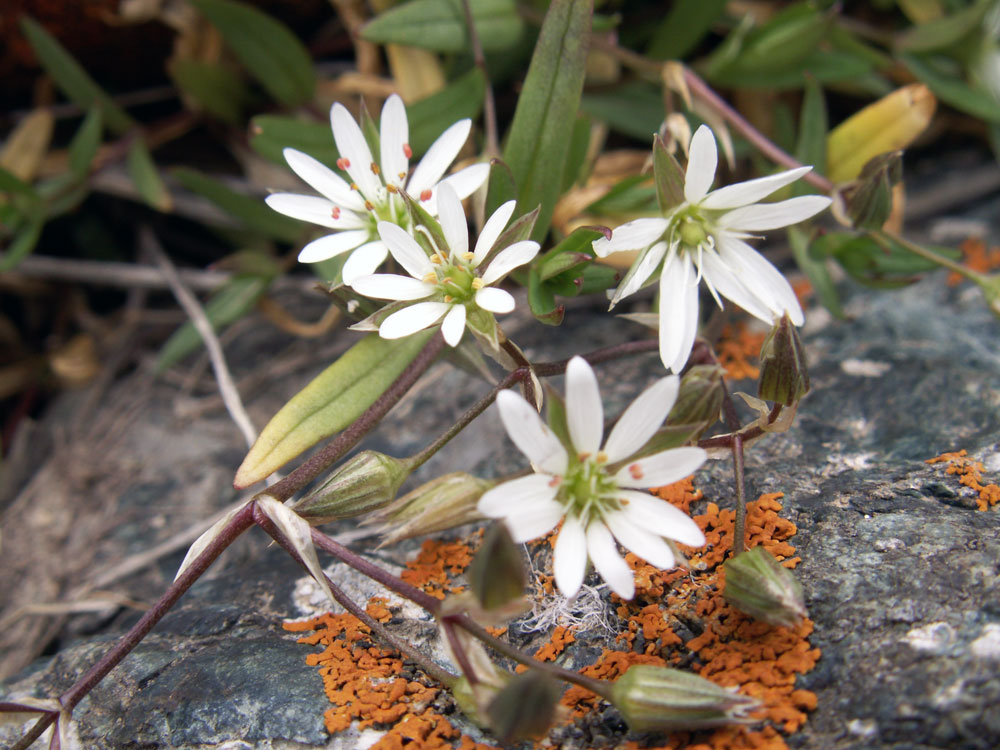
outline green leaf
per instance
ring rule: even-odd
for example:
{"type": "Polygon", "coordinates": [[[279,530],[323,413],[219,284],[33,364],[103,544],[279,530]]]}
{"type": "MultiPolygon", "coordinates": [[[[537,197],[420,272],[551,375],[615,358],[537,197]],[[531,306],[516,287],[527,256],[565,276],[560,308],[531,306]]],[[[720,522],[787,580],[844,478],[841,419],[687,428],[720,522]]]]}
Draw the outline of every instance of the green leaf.
{"type": "Polygon", "coordinates": [[[649,184],[649,178],[644,175],[636,175],[621,180],[605,195],[587,207],[586,213],[604,214],[651,213],[658,210],[656,188],[649,184]]]}
{"type": "MultiPolygon", "coordinates": [[[[826,174],[826,162],[828,123],[826,106],[822,86],[814,79],[810,77],[806,79],[802,105],[799,120],[799,131],[795,154],[796,158],[804,164],[812,166],[817,173],[826,174]]],[[[803,193],[808,190],[804,181],[798,181],[803,193]]]]}
{"type": "Polygon", "coordinates": [[[138,191],[147,204],[158,211],[167,212],[172,210],[172,198],[161,178],[158,170],[144,141],[137,137],[130,146],[127,159],[127,167],[131,178],[138,191]]]}
{"type": "Polygon", "coordinates": [[[21,228],[15,235],[13,240],[0,258],[0,272],[12,270],[26,257],[32,253],[41,235],[43,223],[40,219],[30,222],[21,228]]]}
{"type": "Polygon", "coordinates": [[[478,67],[473,69],[453,81],[440,91],[416,102],[407,107],[409,126],[409,143],[415,156],[421,156],[443,132],[454,123],[465,118],[476,119],[482,110],[486,87],[484,75],[478,67]]]}
{"type": "Polygon", "coordinates": [[[576,183],[583,183],[587,176],[584,170],[588,167],[587,158],[590,145],[590,140],[592,121],[590,117],[584,114],[578,114],[574,121],[570,137],[570,144],[566,159],[563,175],[561,192],[565,193],[576,183]]]}
{"type": "MultiPolygon", "coordinates": [[[[834,257],[853,279],[871,288],[896,288],[915,282],[920,274],[938,269],[938,265],[932,261],[912,253],[902,245],[890,240],[884,247],[870,235],[855,235],[839,232],[831,232],[813,242],[813,252],[834,257]]],[[[952,248],[931,245],[934,252],[952,259],[958,259],[961,253],[952,248]]]]}
{"type": "Polygon", "coordinates": [[[770,72],[745,69],[738,67],[728,68],[718,74],[707,76],[716,86],[739,88],[784,90],[802,88],[809,76],[822,83],[845,83],[854,84],[868,76],[875,68],[869,61],[852,53],[838,50],[818,50],[790,68],[770,72]]]}
{"type": "Polygon", "coordinates": [[[580,270],[592,261],[593,257],[592,243],[598,239],[606,236],[602,230],[585,227],[579,227],[555,246],[537,259],[534,264],[538,266],[540,281],[546,281],[567,271],[580,270]]]}
{"type": "Polygon", "coordinates": [[[3,167],[0,167],[0,191],[12,194],[18,194],[26,196],[34,200],[39,200],[39,196],[33,187],[3,167]]]}
{"type": "Polygon", "coordinates": [[[63,93],[72,101],[86,111],[95,105],[101,109],[104,120],[113,131],[120,134],[131,128],[135,123],[87,73],[58,40],[33,19],[26,15],[21,18],[21,27],[39,62],[63,93]]]}
{"type": "Polygon", "coordinates": [[[659,207],[663,214],[672,210],[685,201],[684,190],[685,174],[674,156],[669,153],[663,140],[660,135],[654,136],[653,153],[654,179],[659,207]]]}
{"type": "Polygon", "coordinates": [[[179,167],[171,170],[171,174],[183,187],[205,197],[224,211],[240,220],[247,228],[278,240],[295,243],[303,235],[304,225],[297,221],[284,216],[268,208],[263,201],[242,194],[233,190],[220,181],[187,167],[179,167]]]}
{"type": "Polygon", "coordinates": [[[716,22],[724,15],[727,0],[676,0],[663,20],[659,23],[647,48],[647,56],[660,60],[670,60],[681,59],[694,50],[716,22]]]}
{"type": "Polygon", "coordinates": [[[898,51],[914,53],[941,50],[962,42],[964,38],[973,33],[981,33],[983,19],[993,0],[979,0],[972,5],[947,16],[922,23],[900,34],[895,45],[898,51]]]}
{"type": "Polygon", "coordinates": [[[845,315],[826,260],[814,258],[810,251],[810,236],[799,227],[790,227],[788,231],[789,241],[794,257],[799,268],[807,277],[815,290],[821,302],[833,316],[839,319],[844,319],[845,315]]]}
{"type": "MultiPolygon", "coordinates": [[[[217,332],[244,316],[250,310],[266,289],[270,281],[270,277],[253,276],[242,276],[233,278],[213,293],[204,306],[204,311],[213,328],[217,332]]],[[[155,373],[160,374],[202,346],[202,338],[191,321],[187,321],[174,332],[161,349],[155,367],[155,373]]]]}
{"type": "Polygon", "coordinates": [[[315,87],[315,79],[312,61],[306,48],[285,25],[255,8],[233,0],[190,0],[192,4],[216,27],[229,47],[247,69],[276,100],[287,106],[295,106],[303,103],[311,98],[315,87]]]}
{"type": "Polygon", "coordinates": [[[189,59],[175,59],[168,65],[168,71],[176,86],[201,110],[231,125],[243,126],[243,106],[248,96],[244,81],[232,70],[220,63],[206,63],[189,59]]]}
{"type": "Polygon", "coordinates": [[[329,166],[334,165],[340,156],[333,139],[330,123],[309,121],[287,116],[271,115],[259,115],[250,120],[250,146],[262,156],[284,166],[283,148],[290,147],[306,153],[329,166]]]}
{"type": "MultiPolygon", "coordinates": [[[[363,27],[361,34],[362,38],[379,44],[394,43],[449,53],[459,53],[470,49],[462,0],[414,0],[385,11],[363,27]]],[[[485,52],[504,51],[516,45],[524,32],[524,23],[517,11],[516,0],[471,0],[471,7],[477,34],[485,52]]]]}
{"type": "Polygon", "coordinates": [[[82,179],[87,175],[100,143],[103,129],[101,111],[98,107],[92,107],[85,118],[71,141],[69,148],[69,164],[70,172],[78,179],[82,179]]]}
{"type": "Polygon", "coordinates": [[[734,55],[727,49],[725,58],[715,55],[708,64],[708,72],[713,77],[722,76],[729,71],[737,71],[745,75],[782,72],[797,66],[803,60],[815,53],[818,45],[825,37],[830,24],[831,16],[816,9],[809,3],[796,3],[784,9],[759,28],[749,32],[743,39],[738,52],[734,55]]]}
{"type": "Polygon", "coordinates": [[[616,131],[640,139],[645,143],[649,142],[650,137],[658,131],[665,118],[663,98],[660,88],[643,82],[636,81],[615,86],[608,91],[583,95],[580,108],[595,119],[603,122],[616,131]]]}
{"type": "Polygon", "coordinates": [[[1000,123],[1000,104],[985,91],[975,89],[956,76],[945,72],[930,59],[907,54],[899,56],[900,61],[942,101],[959,110],[993,123],[1000,123]]]}
{"type": "Polygon", "coordinates": [[[512,122],[505,151],[505,160],[511,169],[518,187],[519,210],[530,210],[537,206],[542,206],[532,237],[540,242],[548,232],[552,214],[560,189],[558,177],[563,173],[569,142],[565,134],[566,123],[573,121],[578,109],[584,81],[587,39],[589,34],[592,0],[553,0],[546,15],[512,122]]]}
{"type": "Polygon", "coordinates": [[[517,189],[513,174],[509,166],[499,158],[491,161],[490,172],[487,182],[487,193],[485,205],[485,213],[490,216],[504,203],[517,198],[517,189]]]}
{"type": "Polygon", "coordinates": [[[529,306],[534,316],[541,322],[548,325],[561,325],[565,310],[563,305],[556,305],[555,294],[549,285],[545,284],[541,279],[538,269],[533,266],[529,272],[528,293],[529,306]]]}
{"type": "Polygon", "coordinates": [[[353,346],[280,409],[260,434],[237,472],[235,486],[243,488],[265,478],[289,461],[320,441],[335,434],[349,425],[377,400],[418,354],[437,329],[430,329],[396,340],[381,339],[376,333],[370,334],[353,346]]]}

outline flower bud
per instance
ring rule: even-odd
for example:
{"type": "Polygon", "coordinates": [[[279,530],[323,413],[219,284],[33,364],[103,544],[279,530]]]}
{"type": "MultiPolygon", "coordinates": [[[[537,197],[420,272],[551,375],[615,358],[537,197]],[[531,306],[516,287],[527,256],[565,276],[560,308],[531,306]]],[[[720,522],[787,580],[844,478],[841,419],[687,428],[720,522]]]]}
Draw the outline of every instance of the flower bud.
{"type": "Polygon", "coordinates": [[[894,151],[875,156],[865,164],[859,176],[856,186],[845,192],[846,211],[853,227],[860,229],[881,229],[890,216],[893,206],[893,187],[900,182],[902,175],[901,151],[894,151]]]}
{"type": "Polygon", "coordinates": [[[471,589],[481,607],[486,610],[493,610],[501,608],[521,598],[526,586],[525,563],[519,546],[514,543],[505,525],[495,522],[486,531],[481,544],[467,572],[467,577],[471,589]]]}
{"type": "Polygon", "coordinates": [[[758,708],[758,702],[751,697],[742,695],[689,672],[651,665],[634,665],[611,687],[611,700],[633,731],[664,731],[693,730],[737,723],[750,723],[745,714],[758,708]]]}
{"type": "Polygon", "coordinates": [[[456,472],[441,476],[422,485],[383,509],[366,523],[381,523],[380,533],[385,535],[382,547],[410,537],[441,531],[483,519],[477,508],[480,496],[488,489],[495,485],[494,481],[485,480],[463,472],[456,472]]]}
{"type": "Polygon", "coordinates": [[[759,546],[736,556],[724,564],[725,578],[724,599],[737,609],[759,620],[777,626],[794,627],[807,615],[801,586],[791,571],[783,566],[764,548],[759,546]]]}
{"type": "Polygon", "coordinates": [[[488,706],[487,711],[490,727],[504,746],[521,739],[540,736],[546,732],[553,722],[560,693],[555,683],[547,674],[535,669],[531,669],[514,677],[496,696],[488,706]]]}
{"type": "Polygon", "coordinates": [[[760,374],[758,382],[758,394],[760,398],[788,406],[792,406],[808,392],[810,386],[804,350],[796,329],[786,314],[776,322],[763,343],[760,355],[760,374]]]}
{"type": "Polygon", "coordinates": [[[373,451],[362,451],[338,468],[320,488],[293,506],[294,511],[315,526],[332,520],[360,515],[381,508],[393,500],[400,486],[411,471],[407,462],[373,451]]]}
{"type": "Polygon", "coordinates": [[[681,381],[677,399],[666,420],[667,425],[695,424],[705,422],[709,426],[718,420],[724,397],[724,388],[723,384],[724,370],[718,364],[692,366],[685,374],[681,381]]]}

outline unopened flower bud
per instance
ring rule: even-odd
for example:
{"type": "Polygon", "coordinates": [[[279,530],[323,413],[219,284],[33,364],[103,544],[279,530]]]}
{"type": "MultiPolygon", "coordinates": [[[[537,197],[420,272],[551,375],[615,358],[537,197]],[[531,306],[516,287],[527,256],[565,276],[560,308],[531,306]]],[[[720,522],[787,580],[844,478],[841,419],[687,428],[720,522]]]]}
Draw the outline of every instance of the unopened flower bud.
{"type": "Polygon", "coordinates": [[[786,314],[776,322],[763,343],[760,355],[760,374],[758,384],[758,394],[760,398],[788,406],[792,406],[808,392],[810,385],[804,350],[796,329],[786,314]]]}
{"type": "Polygon", "coordinates": [[[400,486],[410,472],[407,462],[373,451],[362,451],[337,469],[320,488],[293,506],[294,511],[314,525],[337,519],[361,515],[383,507],[393,500],[400,486]]]}
{"type": "Polygon", "coordinates": [[[881,229],[890,216],[893,206],[893,187],[900,182],[902,175],[901,150],[877,155],[867,162],[860,173],[856,186],[845,193],[846,203],[846,211],[853,227],[860,229],[881,229]]]}
{"type": "Polygon", "coordinates": [[[478,500],[484,492],[494,486],[495,482],[479,478],[463,472],[455,472],[438,477],[422,485],[386,507],[366,523],[381,523],[380,531],[385,537],[382,546],[415,536],[438,532],[483,519],[477,508],[478,500]]]}
{"type": "Polygon", "coordinates": [[[538,670],[532,669],[516,676],[499,692],[489,705],[487,712],[491,729],[505,747],[515,741],[544,734],[553,723],[560,694],[558,687],[548,675],[538,670]]]}
{"type": "Polygon", "coordinates": [[[737,609],[759,620],[777,626],[794,627],[807,615],[801,586],[790,570],[781,565],[765,548],[758,546],[735,557],[724,564],[725,578],[724,598],[737,609]]]}
{"type": "Polygon", "coordinates": [[[471,589],[481,607],[486,610],[497,610],[521,598],[526,586],[525,563],[519,546],[514,543],[505,525],[500,523],[494,523],[486,530],[481,544],[467,572],[467,577],[471,589]]]}
{"type": "Polygon", "coordinates": [[[724,387],[723,383],[724,371],[720,365],[694,365],[685,374],[681,381],[677,399],[666,420],[667,425],[697,424],[704,422],[709,426],[718,420],[724,398],[724,387]]]}
{"type": "Polygon", "coordinates": [[[737,723],[749,723],[745,713],[758,709],[759,705],[752,697],[742,695],[689,672],[651,665],[634,665],[611,687],[611,700],[633,731],[669,731],[702,729],[737,723]]]}

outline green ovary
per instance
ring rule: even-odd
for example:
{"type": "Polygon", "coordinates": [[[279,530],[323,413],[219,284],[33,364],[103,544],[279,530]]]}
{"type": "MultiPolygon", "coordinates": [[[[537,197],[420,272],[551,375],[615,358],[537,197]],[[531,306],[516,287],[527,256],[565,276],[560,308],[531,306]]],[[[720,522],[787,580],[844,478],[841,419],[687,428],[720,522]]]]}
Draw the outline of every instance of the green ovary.
{"type": "Polygon", "coordinates": [[[614,479],[604,470],[604,463],[587,457],[574,464],[563,478],[556,500],[566,507],[567,513],[578,517],[584,525],[594,516],[600,516],[606,512],[619,509],[619,501],[613,496],[618,488],[614,479]]]}

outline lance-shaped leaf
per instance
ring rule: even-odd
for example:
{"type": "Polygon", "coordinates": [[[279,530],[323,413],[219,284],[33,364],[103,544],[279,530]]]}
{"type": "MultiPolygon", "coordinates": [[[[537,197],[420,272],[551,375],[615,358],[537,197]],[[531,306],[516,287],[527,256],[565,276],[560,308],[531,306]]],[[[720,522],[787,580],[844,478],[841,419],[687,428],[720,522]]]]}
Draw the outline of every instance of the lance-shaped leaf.
{"type": "Polygon", "coordinates": [[[945,103],[962,111],[993,123],[1000,123],[1000,102],[981,89],[976,89],[952,73],[947,72],[934,63],[934,59],[915,55],[904,54],[899,56],[899,60],[938,97],[945,103]]]}
{"type": "Polygon", "coordinates": [[[592,0],[553,0],[546,15],[518,103],[508,137],[504,157],[514,176],[518,190],[518,207],[523,212],[540,205],[539,217],[531,238],[540,242],[548,232],[554,206],[560,191],[560,180],[553,177],[563,175],[570,140],[566,135],[567,124],[572,122],[578,110],[584,81],[586,56],[592,11],[592,0]]]}
{"type": "Polygon", "coordinates": [[[315,85],[315,78],[311,59],[306,49],[296,36],[282,23],[254,8],[232,0],[191,0],[192,4],[216,27],[234,54],[270,94],[278,101],[290,107],[300,104],[311,98],[315,85]]]}
{"type": "Polygon", "coordinates": [[[328,166],[335,165],[340,155],[333,140],[329,123],[313,121],[278,115],[260,115],[250,119],[250,146],[261,155],[281,165],[286,164],[283,154],[285,148],[290,147],[308,154],[328,166]]]}
{"type": "Polygon", "coordinates": [[[234,485],[243,488],[263,479],[308,448],[348,426],[366,409],[378,399],[420,351],[435,331],[427,330],[396,340],[381,339],[377,334],[370,334],[353,346],[279,410],[260,434],[237,472],[234,485]]]}
{"type": "Polygon", "coordinates": [[[88,172],[99,147],[103,128],[100,108],[93,107],[88,113],[71,141],[69,148],[69,162],[70,172],[78,179],[82,179],[88,172]]]}
{"type": "Polygon", "coordinates": [[[476,119],[481,112],[485,96],[485,78],[480,68],[474,68],[450,83],[443,89],[412,104],[407,107],[409,127],[409,144],[415,157],[422,155],[443,132],[454,123],[465,118],[476,119]]]}
{"type": "Polygon", "coordinates": [[[243,104],[248,99],[247,85],[236,72],[225,65],[217,63],[209,63],[188,59],[174,59],[168,66],[168,71],[177,86],[195,107],[234,126],[242,127],[244,123],[243,116],[243,104]]]}
{"type": "Polygon", "coordinates": [[[331,602],[335,602],[324,572],[318,558],[311,536],[311,528],[308,522],[291,509],[269,495],[263,495],[257,501],[258,507],[270,518],[293,547],[308,570],[331,602]]]}
{"type": "MultiPolygon", "coordinates": [[[[362,29],[362,37],[371,42],[400,44],[449,53],[458,53],[471,49],[461,0],[414,0],[381,13],[362,29]]],[[[471,0],[470,4],[477,33],[485,52],[505,50],[515,45],[523,33],[524,23],[518,13],[515,0],[471,0]]]]}
{"type": "Polygon", "coordinates": [[[168,212],[172,210],[173,202],[170,194],[162,180],[148,148],[142,138],[137,138],[132,143],[128,151],[127,164],[128,170],[133,183],[147,205],[161,212],[168,212]]]}
{"type": "Polygon", "coordinates": [[[20,229],[0,259],[0,272],[13,269],[26,257],[33,251],[39,239],[44,225],[42,220],[38,219],[31,221],[20,229]]]}
{"type": "Polygon", "coordinates": [[[653,145],[654,173],[658,201],[661,211],[666,212],[671,210],[684,202],[684,187],[685,175],[675,157],[669,153],[663,140],[660,136],[656,134],[653,145]]]}
{"type": "Polygon", "coordinates": [[[51,76],[62,92],[72,101],[86,111],[95,105],[101,109],[105,121],[111,129],[117,133],[121,133],[133,126],[134,122],[87,73],[84,69],[56,39],[38,23],[28,16],[22,16],[21,27],[40,63],[51,76]]]}
{"type": "Polygon", "coordinates": [[[647,56],[661,60],[681,59],[696,47],[701,40],[724,14],[726,4],[726,0],[677,0],[655,30],[647,48],[647,56]]]}

